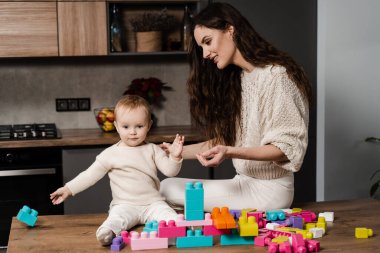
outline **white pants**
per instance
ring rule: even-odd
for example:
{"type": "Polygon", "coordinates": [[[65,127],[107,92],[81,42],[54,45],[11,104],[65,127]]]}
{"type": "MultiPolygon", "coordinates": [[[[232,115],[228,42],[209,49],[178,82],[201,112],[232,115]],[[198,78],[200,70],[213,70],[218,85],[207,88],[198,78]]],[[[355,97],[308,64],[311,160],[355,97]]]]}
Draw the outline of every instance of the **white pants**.
{"type": "Polygon", "coordinates": [[[243,175],[236,175],[234,178],[225,180],[208,180],[181,178],[167,178],[161,182],[161,193],[166,199],[168,203],[174,207],[184,205],[185,191],[185,183],[189,181],[199,181],[203,182],[204,194],[204,204],[206,212],[211,212],[213,207],[221,207],[225,206],[231,209],[236,209],[253,208],[262,211],[283,208],[289,208],[293,201],[294,189],[294,177],[291,173],[289,176],[283,177],[278,179],[266,180],[257,179],[243,175]]]}
{"type": "Polygon", "coordinates": [[[164,201],[158,201],[149,205],[139,206],[138,205],[120,204],[112,205],[110,208],[108,217],[98,229],[97,232],[103,227],[107,228],[113,231],[115,235],[119,235],[121,231],[128,230],[133,227],[139,224],[144,224],[149,221],[154,220],[160,221],[161,220],[175,220],[177,217],[177,213],[164,201]]]}

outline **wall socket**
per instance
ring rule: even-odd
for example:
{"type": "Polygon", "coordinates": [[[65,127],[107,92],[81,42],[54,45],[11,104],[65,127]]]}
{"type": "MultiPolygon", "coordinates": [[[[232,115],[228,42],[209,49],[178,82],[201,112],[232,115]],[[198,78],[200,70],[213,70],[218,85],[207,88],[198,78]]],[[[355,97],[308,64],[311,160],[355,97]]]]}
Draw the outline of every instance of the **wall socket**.
{"type": "Polygon", "coordinates": [[[56,110],[57,112],[74,111],[90,111],[91,109],[91,102],[90,98],[56,98],[56,110]]]}

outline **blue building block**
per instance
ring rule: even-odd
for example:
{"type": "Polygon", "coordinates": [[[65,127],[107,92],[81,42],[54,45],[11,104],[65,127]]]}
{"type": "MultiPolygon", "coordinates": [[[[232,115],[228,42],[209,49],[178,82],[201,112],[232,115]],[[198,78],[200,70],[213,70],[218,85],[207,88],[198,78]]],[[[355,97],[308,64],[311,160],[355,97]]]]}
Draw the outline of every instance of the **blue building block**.
{"type": "Polygon", "coordinates": [[[285,220],[286,216],[284,211],[280,210],[268,210],[270,211],[266,211],[266,219],[272,221],[281,220],[285,220]]]}
{"type": "Polygon", "coordinates": [[[29,226],[33,227],[35,224],[37,220],[38,212],[35,210],[28,207],[29,206],[24,205],[22,209],[21,208],[19,212],[17,215],[17,219],[22,222],[23,222],[29,226]]]}
{"type": "Polygon", "coordinates": [[[241,237],[236,229],[232,229],[231,232],[231,234],[225,234],[220,236],[220,245],[225,245],[223,246],[232,245],[254,245],[254,237],[252,236],[247,236],[241,237]]]}
{"type": "Polygon", "coordinates": [[[213,246],[213,236],[204,236],[201,229],[197,229],[199,230],[195,230],[195,234],[193,230],[187,230],[187,236],[185,237],[177,237],[176,242],[176,247],[179,248],[183,248],[202,247],[209,247],[213,246]]]}
{"type": "Polygon", "coordinates": [[[185,219],[189,221],[193,221],[202,220],[204,219],[204,214],[203,210],[201,211],[188,211],[187,210],[185,219]]]}
{"type": "Polygon", "coordinates": [[[158,231],[158,221],[154,220],[150,221],[148,221],[145,225],[143,229],[144,232],[148,232],[149,233],[153,231],[159,232],[158,231]]]}
{"type": "Polygon", "coordinates": [[[193,185],[193,182],[187,182],[185,187],[185,219],[188,220],[201,220],[203,219],[203,215],[197,214],[194,216],[193,212],[199,213],[203,213],[204,207],[204,191],[202,182],[195,182],[193,185]]]}

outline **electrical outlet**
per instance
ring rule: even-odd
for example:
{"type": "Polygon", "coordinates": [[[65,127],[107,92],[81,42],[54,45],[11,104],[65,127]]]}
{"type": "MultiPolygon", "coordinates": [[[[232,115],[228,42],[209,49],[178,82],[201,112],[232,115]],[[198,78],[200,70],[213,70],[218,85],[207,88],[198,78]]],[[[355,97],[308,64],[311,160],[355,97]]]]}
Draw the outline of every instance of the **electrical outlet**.
{"type": "Polygon", "coordinates": [[[56,110],[57,112],[68,111],[68,103],[67,99],[56,99],[56,110]]]}
{"type": "Polygon", "coordinates": [[[90,111],[91,109],[91,102],[90,98],[57,98],[56,101],[56,110],[57,112],[76,111],[90,111]]]}
{"type": "Polygon", "coordinates": [[[90,111],[91,109],[91,102],[90,98],[79,98],[78,101],[78,109],[81,111],[90,111]]]}

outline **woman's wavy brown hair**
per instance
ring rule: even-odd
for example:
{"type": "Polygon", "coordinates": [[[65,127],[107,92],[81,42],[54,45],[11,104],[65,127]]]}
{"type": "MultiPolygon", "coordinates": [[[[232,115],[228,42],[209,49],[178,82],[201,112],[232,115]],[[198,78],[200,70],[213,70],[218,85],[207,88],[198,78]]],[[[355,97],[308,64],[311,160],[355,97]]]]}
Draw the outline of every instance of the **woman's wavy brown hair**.
{"type": "Polygon", "coordinates": [[[189,46],[190,75],[187,82],[190,101],[190,110],[193,121],[205,134],[208,139],[212,140],[212,144],[234,145],[236,140],[236,133],[240,125],[241,109],[241,78],[242,68],[231,64],[221,70],[217,68],[213,61],[203,58],[202,48],[197,45],[194,36],[194,27],[199,26],[226,31],[230,26],[234,26],[234,32],[233,39],[237,48],[238,48],[245,60],[258,67],[264,67],[268,65],[279,65],[285,67],[288,75],[295,84],[306,99],[311,102],[311,85],[303,69],[287,54],[278,50],[258,34],[247,20],[239,11],[229,4],[225,3],[214,3],[209,5],[194,17],[191,40],[189,46]]]}

